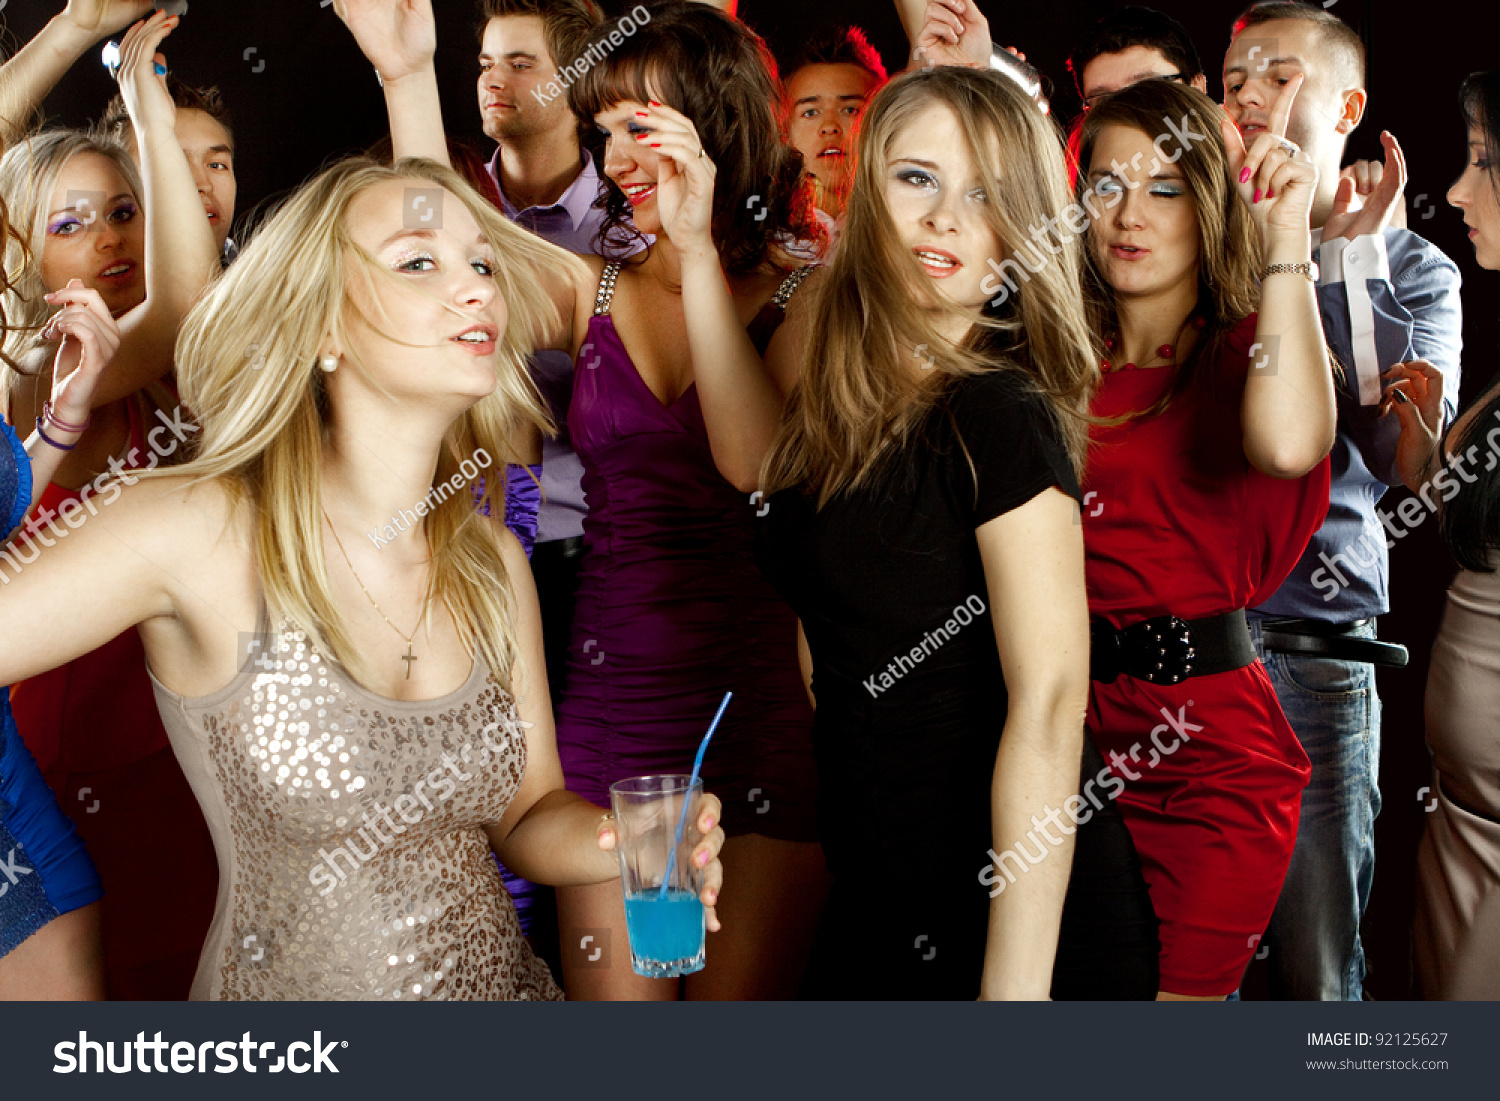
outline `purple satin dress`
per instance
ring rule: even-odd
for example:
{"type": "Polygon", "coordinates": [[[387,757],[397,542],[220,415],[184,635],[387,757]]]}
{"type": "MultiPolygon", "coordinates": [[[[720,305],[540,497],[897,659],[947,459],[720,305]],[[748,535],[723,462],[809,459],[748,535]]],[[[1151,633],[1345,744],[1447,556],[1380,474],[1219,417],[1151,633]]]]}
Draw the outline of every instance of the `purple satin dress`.
{"type": "MultiPolygon", "coordinates": [[[[723,802],[723,824],[728,835],[753,833],[785,840],[815,841],[816,774],[811,745],[812,716],[796,659],[796,618],[760,574],[754,558],[752,522],[756,506],[723,478],[714,464],[695,385],[668,407],[651,392],[629,358],[609,313],[617,264],[605,266],[594,314],[578,359],[568,421],[574,448],[582,460],[588,513],[584,523],[585,550],[568,661],[566,692],[557,713],[557,744],[569,789],[606,808],[610,783],[632,776],[690,772],[695,752],[726,690],[735,692],[703,763],[704,787],[723,802]]],[[[802,274],[793,273],[749,328],[762,352],[802,274]]]]}

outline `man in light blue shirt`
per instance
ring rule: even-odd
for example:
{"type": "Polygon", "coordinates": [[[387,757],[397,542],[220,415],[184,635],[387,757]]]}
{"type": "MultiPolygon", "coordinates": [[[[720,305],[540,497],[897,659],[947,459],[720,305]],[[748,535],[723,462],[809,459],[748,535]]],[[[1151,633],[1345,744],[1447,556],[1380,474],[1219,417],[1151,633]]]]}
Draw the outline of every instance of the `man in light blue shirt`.
{"type": "MultiPolygon", "coordinates": [[[[1225,106],[1249,143],[1268,126],[1271,108],[1291,77],[1303,73],[1286,135],[1320,168],[1311,221],[1318,265],[1318,297],[1327,343],[1344,370],[1338,385],[1338,434],[1331,453],[1332,483],[1327,519],[1286,581],[1268,601],[1250,612],[1252,631],[1285,713],[1312,761],[1312,780],[1304,793],[1295,854],[1265,940],[1273,995],[1295,999],[1360,1000],[1365,968],[1358,927],[1373,880],[1380,723],[1374,664],[1405,664],[1403,648],[1376,641],[1376,617],[1388,611],[1388,548],[1424,518],[1403,505],[1398,516],[1377,506],[1387,487],[1401,483],[1394,464],[1399,418],[1379,415],[1386,386],[1381,373],[1400,362],[1423,358],[1443,372],[1445,415],[1451,421],[1458,402],[1461,345],[1460,278],[1455,263],[1416,234],[1389,226],[1406,178],[1394,138],[1383,134],[1387,162],[1381,184],[1358,207],[1353,180],[1339,180],[1347,135],[1360,123],[1366,103],[1363,43],[1347,25],[1318,6],[1272,2],[1252,8],[1238,19],[1224,63],[1225,106]]],[[[1273,369],[1274,349],[1266,348],[1260,359],[1273,369]]]]}

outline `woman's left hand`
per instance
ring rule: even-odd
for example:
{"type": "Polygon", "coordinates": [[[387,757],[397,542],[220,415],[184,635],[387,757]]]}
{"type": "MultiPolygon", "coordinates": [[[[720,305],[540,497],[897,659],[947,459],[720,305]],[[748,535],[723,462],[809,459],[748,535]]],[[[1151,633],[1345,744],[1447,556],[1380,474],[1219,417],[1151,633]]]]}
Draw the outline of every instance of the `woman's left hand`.
{"type": "Polygon", "coordinates": [[[679,111],[655,99],[644,109],[635,112],[641,124],[649,129],[635,137],[638,142],[658,150],[660,157],[657,172],[657,206],[663,230],[680,253],[713,249],[712,226],[716,166],[706,153],[693,123],[679,111]]]}
{"type": "Polygon", "coordinates": [[[118,349],[121,338],[120,328],[106,307],[98,291],[84,286],[81,280],[73,279],[62,289],[45,296],[46,302],[62,308],[50,318],[41,335],[46,340],[62,339],[55,358],[50,399],[53,412],[64,421],[84,423],[89,419],[93,396],[100,377],[118,349]]]}
{"type": "MultiPolygon", "coordinates": [[[[722,813],[721,800],[709,793],[704,793],[699,803],[697,827],[703,838],[694,848],[691,859],[694,865],[704,869],[704,885],[700,898],[706,909],[706,928],[712,932],[720,931],[721,927],[716,915],[716,903],[723,881],[723,868],[719,856],[725,837],[721,823],[722,813]]],[[[597,840],[599,848],[606,852],[613,852],[617,837],[612,818],[600,822],[597,840]]]]}
{"type": "Polygon", "coordinates": [[[147,151],[144,136],[150,130],[175,142],[176,107],[166,86],[166,59],[159,51],[160,44],[180,23],[180,17],[167,15],[159,9],[147,19],[132,26],[121,41],[120,62],[116,76],[143,154],[147,151]]]}
{"type": "Polygon", "coordinates": [[[1266,131],[1258,135],[1248,150],[1237,126],[1229,118],[1221,121],[1221,133],[1225,141],[1229,166],[1235,185],[1250,211],[1264,247],[1277,237],[1285,238],[1292,234],[1308,235],[1311,208],[1318,181],[1318,171],[1307,155],[1285,138],[1293,104],[1304,79],[1303,74],[1297,74],[1288,83],[1272,106],[1266,131]]]}

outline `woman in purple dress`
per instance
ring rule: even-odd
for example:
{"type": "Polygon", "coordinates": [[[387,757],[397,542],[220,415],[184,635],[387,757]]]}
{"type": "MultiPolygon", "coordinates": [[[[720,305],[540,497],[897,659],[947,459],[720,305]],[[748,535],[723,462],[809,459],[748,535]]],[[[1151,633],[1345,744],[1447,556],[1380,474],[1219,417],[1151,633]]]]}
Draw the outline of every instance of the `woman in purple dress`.
{"type": "Polygon", "coordinates": [[[811,712],[797,664],[796,619],[761,577],[753,558],[754,464],[734,462],[734,433],[748,403],[780,405],[784,396],[761,363],[783,353],[774,334],[804,271],[785,248],[817,236],[797,155],[777,138],[774,63],[760,40],[742,25],[699,3],[653,7],[651,19],[568,90],[576,113],[595,120],[609,136],[603,171],[617,187],[605,234],[630,224],[657,241],[628,262],[587,257],[598,285],[563,289],[576,298],[572,331],[564,335],[578,362],[568,427],[581,460],[589,512],[565,695],[557,712],[558,743],[569,789],[605,805],[610,783],[629,776],[686,770],[724,692],[735,693],[702,766],[706,784],[723,798],[731,895],[719,903],[724,930],[710,939],[707,968],[684,982],[634,976],[628,963],[623,902],[619,884],[562,888],[558,893],[566,987],[571,998],[779,998],[794,997],[827,885],[814,823],[815,771],[811,748],[811,712]],[[581,948],[582,937],[607,927],[615,948],[608,967],[581,948]]]}

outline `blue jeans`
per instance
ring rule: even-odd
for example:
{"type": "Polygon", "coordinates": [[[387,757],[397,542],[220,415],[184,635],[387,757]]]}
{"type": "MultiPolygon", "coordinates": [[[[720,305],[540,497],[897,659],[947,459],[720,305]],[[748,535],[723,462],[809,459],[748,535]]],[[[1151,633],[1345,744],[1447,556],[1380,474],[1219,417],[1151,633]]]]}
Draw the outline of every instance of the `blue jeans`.
{"type": "MultiPolygon", "coordinates": [[[[1264,940],[1272,997],[1295,1000],[1361,1000],[1365,965],[1358,927],[1371,891],[1374,867],[1374,821],[1379,812],[1380,706],[1372,664],[1263,651],[1258,623],[1251,619],[1251,633],[1290,724],[1312,762],[1311,780],[1303,795],[1298,835],[1288,874],[1264,940]]],[[[1376,637],[1374,621],[1353,633],[1361,637],[1376,637]]]]}

